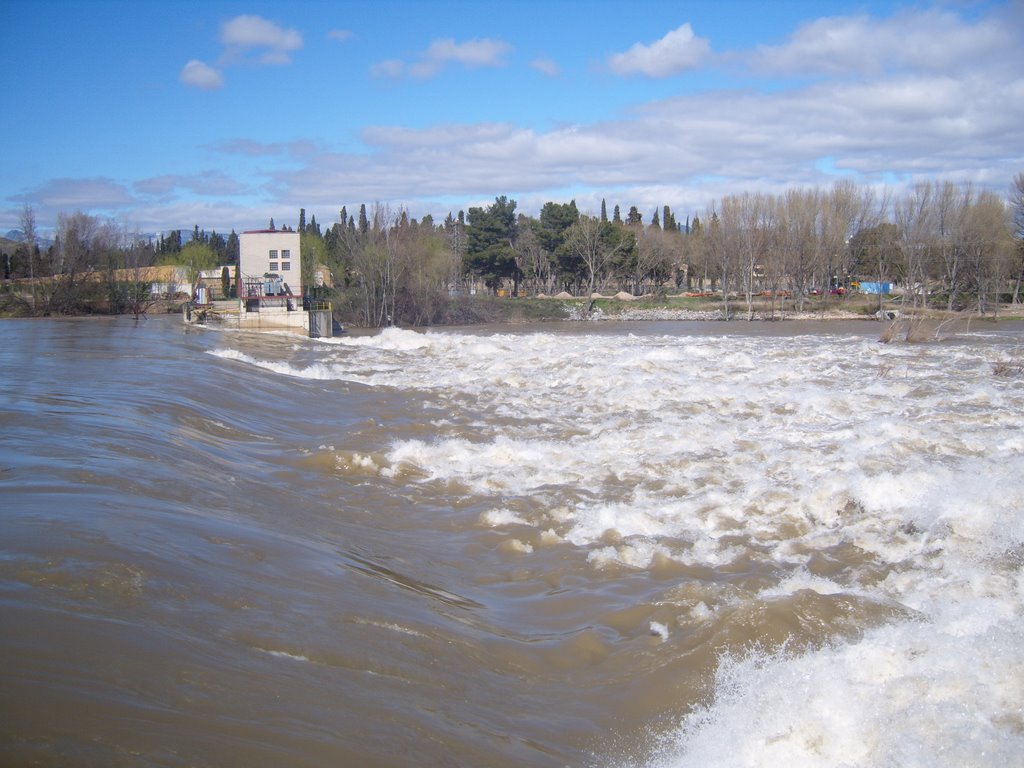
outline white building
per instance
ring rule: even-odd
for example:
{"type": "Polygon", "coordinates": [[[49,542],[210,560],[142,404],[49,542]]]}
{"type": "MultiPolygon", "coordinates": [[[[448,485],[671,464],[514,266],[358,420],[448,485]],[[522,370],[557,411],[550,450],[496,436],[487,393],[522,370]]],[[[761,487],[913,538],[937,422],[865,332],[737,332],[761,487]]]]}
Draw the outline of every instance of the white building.
{"type": "Polygon", "coordinates": [[[272,230],[255,230],[241,233],[239,237],[240,246],[239,261],[239,298],[245,298],[280,296],[295,296],[301,301],[303,283],[302,279],[299,232],[272,230]]]}
{"type": "MultiPolygon", "coordinates": [[[[289,231],[257,230],[243,232],[239,237],[239,263],[236,272],[237,300],[223,301],[191,301],[183,303],[183,318],[186,323],[204,325],[211,323],[247,330],[302,333],[317,338],[333,336],[337,325],[333,320],[330,302],[315,301],[306,309],[303,305],[303,290],[299,233],[289,231]]],[[[221,272],[217,272],[209,277],[213,279],[221,272]]]]}
{"type": "Polygon", "coordinates": [[[239,328],[309,330],[308,312],[303,311],[300,236],[297,232],[274,230],[257,230],[240,233],[239,265],[236,281],[238,292],[238,309],[237,320],[239,328]]]}

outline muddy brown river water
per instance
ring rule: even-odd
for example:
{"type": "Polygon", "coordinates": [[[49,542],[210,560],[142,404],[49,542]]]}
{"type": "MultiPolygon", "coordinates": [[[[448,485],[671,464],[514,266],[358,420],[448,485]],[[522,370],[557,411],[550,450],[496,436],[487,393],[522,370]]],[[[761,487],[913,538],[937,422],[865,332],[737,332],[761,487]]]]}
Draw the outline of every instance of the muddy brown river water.
{"type": "Polygon", "coordinates": [[[882,345],[874,323],[581,323],[418,332],[396,329],[324,340],[187,328],[176,317],[4,321],[0,370],[0,764],[130,766],[734,766],[1020,765],[1024,741],[1024,378],[997,374],[998,363],[1024,360],[1024,325],[982,324],[940,344],[882,345]]]}

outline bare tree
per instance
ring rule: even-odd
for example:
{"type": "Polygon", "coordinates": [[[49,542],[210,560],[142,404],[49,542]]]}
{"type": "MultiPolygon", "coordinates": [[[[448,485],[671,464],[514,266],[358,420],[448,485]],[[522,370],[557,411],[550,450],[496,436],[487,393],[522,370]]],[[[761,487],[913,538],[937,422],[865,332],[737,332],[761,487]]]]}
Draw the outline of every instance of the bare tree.
{"type": "Polygon", "coordinates": [[[380,278],[385,270],[383,265],[386,260],[386,248],[381,234],[368,229],[366,233],[357,233],[358,241],[351,250],[353,280],[357,283],[360,291],[362,323],[367,326],[375,326],[380,324],[380,320],[385,314],[386,298],[385,287],[380,278]]]}
{"type": "Polygon", "coordinates": [[[379,251],[380,258],[376,264],[378,277],[381,288],[381,300],[376,319],[376,325],[380,326],[393,324],[396,316],[397,286],[408,264],[405,258],[406,252],[402,245],[408,234],[407,229],[408,216],[404,208],[394,214],[388,205],[375,203],[372,216],[372,231],[379,236],[379,243],[382,247],[379,251]],[[405,221],[407,226],[399,226],[405,221]]]}
{"type": "Polygon", "coordinates": [[[1010,203],[1013,217],[1014,228],[1013,232],[1015,239],[1015,277],[1012,303],[1017,304],[1020,299],[1021,284],[1024,279],[1024,171],[1017,174],[1011,187],[1010,203]]]}
{"type": "Polygon", "coordinates": [[[859,189],[849,180],[843,180],[836,183],[825,197],[819,234],[820,240],[820,254],[828,276],[844,283],[851,273],[854,257],[848,245],[858,232],[879,225],[889,204],[886,196],[878,200],[871,188],[859,189]]]}
{"type": "Polygon", "coordinates": [[[443,228],[435,228],[430,220],[419,223],[409,217],[405,208],[394,212],[388,205],[377,203],[373,208],[365,230],[348,229],[344,246],[351,259],[350,289],[339,294],[344,302],[347,293],[349,308],[358,315],[350,321],[372,327],[377,327],[399,323],[422,325],[438,321],[445,313],[449,289],[454,285],[459,268],[457,256],[451,247],[450,232],[443,228]]]}
{"type": "Polygon", "coordinates": [[[518,236],[514,245],[517,267],[524,277],[524,282],[528,282],[531,290],[536,293],[542,290],[551,292],[553,285],[553,276],[551,268],[551,264],[529,219],[521,214],[519,218],[518,236]]]}
{"type": "Polygon", "coordinates": [[[732,241],[734,237],[734,230],[732,226],[725,226],[717,210],[717,203],[713,201],[709,207],[710,212],[705,237],[706,252],[709,262],[713,264],[719,278],[723,304],[723,319],[729,319],[729,294],[734,279],[736,246],[732,241]]]}
{"type": "Polygon", "coordinates": [[[949,181],[939,186],[935,199],[935,246],[943,264],[945,286],[948,293],[947,310],[951,311],[955,308],[960,290],[965,256],[963,237],[967,211],[973,202],[973,189],[969,186],[959,189],[949,181]]]}
{"type": "Polygon", "coordinates": [[[698,284],[701,291],[713,290],[717,278],[716,263],[711,254],[711,247],[708,227],[710,220],[701,221],[699,217],[695,217],[690,227],[689,234],[683,238],[683,253],[689,267],[688,273],[692,278],[690,282],[698,284]]]}
{"type": "Polygon", "coordinates": [[[915,186],[911,193],[899,201],[895,209],[895,219],[899,232],[906,288],[910,293],[913,307],[917,307],[919,302],[924,304],[927,288],[927,262],[934,243],[933,236],[935,229],[934,185],[930,182],[924,182],[915,186]]]}
{"type": "Polygon", "coordinates": [[[774,224],[774,211],[767,195],[745,193],[738,196],[728,196],[722,200],[722,228],[726,249],[736,254],[740,284],[746,299],[748,320],[753,320],[753,294],[764,268],[764,261],[774,224]]]}
{"type": "Polygon", "coordinates": [[[636,257],[633,266],[633,293],[639,295],[646,292],[644,288],[645,281],[649,281],[655,286],[662,285],[670,280],[674,280],[679,260],[677,253],[679,239],[677,232],[664,230],[652,224],[639,232],[637,237],[636,257]]]}
{"type": "Polygon", "coordinates": [[[404,273],[404,279],[397,288],[396,321],[416,325],[425,325],[436,321],[447,304],[448,288],[453,272],[456,268],[454,254],[448,246],[442,232],[424,221],[417,225],[413,223],[409,226],[407,235],[402,239],[402,247],[406,250],[405,259],[408,266],[404,273]]]}
{"type": "MultiPolygon", "coordinates": [[[[962,239],[965,254],[969,264],[970,276],[975,288],[978,314],[983,316],[988,308],[988,298],[994,291],[998,296],[998,291],[1009,265],[1009,258],[1013,246],[1009,213],[1000,198],[991,192],[978,193],[976,200],[965,211],[962,239]]],[[[993,303],[993,312],[998,304],[998,300],[993,303]]]]}
{"type": "Polygon", "coordinates": [[[98,219],[78,210],[72,214],[59,213],[57,220],[57,237],[55,245],[57,250],[58,262],[54,277],[54,290],[52,298],[52,308],[62,314],[78,312],[81,308],[88,282],[86,278],[94,271],[93,259],[95,255],[94,243],[99,227],[98,219]]]}
{"type": "Polygon", "coordinates": [[[578,221],[567,230],[565,244],[568,249],[585,264],[588,272],[588,295],[593,293],[603,282],[605,271],[612,258],[625,246],[626,238],[618,237],[612,242],[605,235],[605,226],[598,217],[581,215],[578,221]]]}
{"type": "MultiPolygon", "coordinates": [[[[778,224],[774,246],[775,254],[775,270],[788,281],[788,287],[794,297],[797,311],[802,311],[807,296],[810,291],[817,272],[821,269],[818,229],[821,217],[822,195],[817,189],[807,190],[790,190],[781,198],[776,201],[776,217],[778,224]]],[[[782,285],[775,285],[776,291],[782,285]]]]}
{"type": "Polygon", "coordinates": [[[36,221],[34,210],[30,204],[26,203],[23,207],[20,219],[20,224],[28,252],[30,285],[31,289],[31,306],[33,314],[36,312],[36,292],[34,274],[34,254],[36,247],[37,236],[36,221]]]}

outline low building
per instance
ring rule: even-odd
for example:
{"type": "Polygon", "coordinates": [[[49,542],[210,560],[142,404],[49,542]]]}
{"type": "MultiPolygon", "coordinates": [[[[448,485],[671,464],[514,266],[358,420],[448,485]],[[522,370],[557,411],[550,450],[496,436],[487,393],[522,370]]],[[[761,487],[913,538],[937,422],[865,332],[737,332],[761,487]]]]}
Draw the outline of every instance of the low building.
{"type": "Polygon", "coordinates": [[[276,230],[253,230],[240,233],[239,240],[240,248],[238,277],[239,297],[285,296],[289,295],[301,298],[303,285],[300,246],[300,236],[297,232],[276,230]]]}
{"type": "Polygon", "coordinates": [[[239,264],[236,276],[239,317],[239,327],[254,329],[281,329],[308,330],[308,318],[302,307],[302,281],[300,237],[297,232],[282,230],[251,230],[239,234],[239,264]]]}
{"type": "MultiPolygon", "coordinates": [[[[300,332],[313,337],[328,337],[345,331],[333,321],[330,302],[325,300],[311,301],[304,307],[300,243],[299,233],[283,230],[255,230],[241,233],[239,237],[239,263],[235,273],[237,299],[207,302],[189,301],[183,307],[184,320],[189,323],[206,325],[210,323],[247,330],[300,332]]],[[[323,276],[314,274],[313,279],[318,285],[325,281],[323,276]]],[[[209,279],[215,279],[212,271],[209,279]]]]}

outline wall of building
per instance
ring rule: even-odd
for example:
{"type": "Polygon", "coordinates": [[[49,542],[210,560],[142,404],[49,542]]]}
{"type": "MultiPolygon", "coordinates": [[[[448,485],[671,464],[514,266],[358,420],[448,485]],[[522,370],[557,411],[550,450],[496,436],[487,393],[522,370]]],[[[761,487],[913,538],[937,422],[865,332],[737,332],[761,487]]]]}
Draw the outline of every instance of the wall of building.
{"type": "Polygon", "coordinates": [[[262,230],[244,232],[239,235],[240,247],[239,263],[242,278],[261,277],[268,273],[277,274],[296,296],[301,296],[303,283],[301,274],[300,237],[297,232],[262,230]]]}

